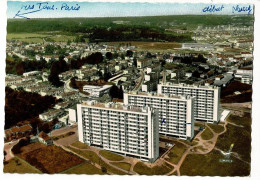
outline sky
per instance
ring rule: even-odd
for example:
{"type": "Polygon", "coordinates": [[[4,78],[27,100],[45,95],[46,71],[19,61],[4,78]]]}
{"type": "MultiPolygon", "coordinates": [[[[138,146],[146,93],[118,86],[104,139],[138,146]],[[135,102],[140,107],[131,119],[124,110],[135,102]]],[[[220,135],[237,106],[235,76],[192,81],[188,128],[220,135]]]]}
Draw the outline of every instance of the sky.
{"type": "MultiPolygon", "coordinates": [[[[136,16],[145,16],[168,15],[195,14],[248,14],[248,11],[236,12],[232,12],[233,7],[237,6],[246,8],[250,5],[253,10],[253,5],[248,4],[221,4],[183,3],[137,3],[103,2],[67,2],[63,1],[57,2],[48,2],[48,6],[54,6],[54,10],[50,10],[42,9],[43,5],[39,6],[40,1],[21,2],[17,1],[8,1],[7,4],[8,7],[7,12],[7,18],[21,18],[23,17],[15,16],[20,9],[20,13],[17,14],[29,18],[48,18],[71,17],[113,17],[136,16]],[[223,8],[219,11],[210,12],[210,11],[203,12],[207,6],[212,7],[215,5],[215,8],[219,8],[223,5],[223,8]],[[66,5],[63,3],[66,3],[69,7],[73,6],[78,8],[80,6],[79,10],[69,11],[64,8],[61,10],[62,5],[66,5]],[[34,4],[34,8],[29,10],[25,10],[24,5],[31,5],[31,8],[34,4]],[[41,9],[43,10],[37,12],[24,15],[21,14],[30,12],[41,9]]],[[[254,13],[252,10],[250,14],[254,13]]]]}

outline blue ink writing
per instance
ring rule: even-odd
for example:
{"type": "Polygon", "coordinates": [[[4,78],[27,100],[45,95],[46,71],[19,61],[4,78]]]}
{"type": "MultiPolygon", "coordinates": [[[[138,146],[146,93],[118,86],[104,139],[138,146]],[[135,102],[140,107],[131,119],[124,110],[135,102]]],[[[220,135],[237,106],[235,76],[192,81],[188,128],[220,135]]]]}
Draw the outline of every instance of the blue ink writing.
{"type": "Polygon", "coordinates": [[[166,118],[163,118],[161,124],[166,123],[166,118]]]}
{"type": "Polygon", "coordinates": [[[52,11],[56,10],[73,11],[77,11],[81,8],[80,7],[78,4],[74,5],[69,5],[66,3],[62,3],[60,7],[61,8],[55,7],[56,6],[52,3],[53,4],[46,2],[38,2],[40,3],[32,4],[22,5],[21,9],[19,10],[18,11],[13,18],[20,17],[20,18],[31,19],[26,15],[34,13],[41,11],[52,11]]]}
{"type": "Polygon", "coordinates": [[[65,3],[63,3],[61,7],[61,10],[68,10],[66,11],[74,10],[79,10],[80,8],[81,7],[77,4],[74,6],[69,6],[65,3]]]}
{"type": "Polygon", "coordinates": [[[202,9],[202,12],[213,12],[211,13],[216,12],[218,12],[223,10],[224,9],[224,5],[222,5],[218,7],[214,6],[216,5],[211,5],[209,6],[208,6],[202,9]]]}
{"type": "Polygon", "coordinates": [[[250,14],[252,10],[252,9],[251,5],[247,6],[240,7],[238,4],[237,6],[233,6],[232,9],[232,13],[239,12],[239,13],[242,12],[248,12],[248,14],[250,14]]]}

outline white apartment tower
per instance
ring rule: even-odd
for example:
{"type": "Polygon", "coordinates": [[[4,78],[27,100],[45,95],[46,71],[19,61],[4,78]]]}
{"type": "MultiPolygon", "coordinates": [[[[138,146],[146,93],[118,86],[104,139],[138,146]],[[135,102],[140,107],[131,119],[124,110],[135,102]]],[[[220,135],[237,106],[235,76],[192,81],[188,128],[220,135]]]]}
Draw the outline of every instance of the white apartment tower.
{"type": "Polygon", "coordinates": [[[194,107],[194,119],[204,121],[210,123],[216,123],[219,121],[220,117],[219,109],[220,107],[219,103],[220,97],[220,89],[219,87],[209,86],[199,86],[193,85],[177,84],[168,83],[164,84],[159,84],[157,90],[159,94],[163,94],[182,95],[187,95],[191,96],[195,98],[194,107]]]}
{"type": "Polygon", "coordinates": [[[154,162],[159,156],[159,138],[158,115],[157,111],[147,106],[142,108],[134,107],[117,103],[118,104],[113,103],[103,104],[93,101],[89,101],[77,105],[78,127],[79,141],[91,145],[97,146],[107,150],[121,154],[138,158],[145,161],[154,162]]]}
{"type": "Polygon", "coordinates": [[[194,98],[187,96],[177,96],[157,94],[140,92],[129,92],[124,94],[124,104],[127,104],[139,107],[147,106],[147,105],[153,108],[158,110],[159,128],[159,133],[173,136],[184,139],[192,139],[194,135],[194,127],[193,108],[194,98]]]}

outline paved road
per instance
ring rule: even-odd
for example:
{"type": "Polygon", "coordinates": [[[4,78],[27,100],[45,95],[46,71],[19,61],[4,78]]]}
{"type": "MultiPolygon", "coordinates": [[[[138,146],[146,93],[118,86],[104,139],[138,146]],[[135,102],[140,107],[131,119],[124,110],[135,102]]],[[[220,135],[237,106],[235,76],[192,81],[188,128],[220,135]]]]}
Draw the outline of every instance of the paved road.
{"type": "Polygon", "coordinates": [[[141,77],[140,75],[139,79],[140,79],[137,85],[133,90],[135,91],[139,91],[139,88],[140,90],[142,83],[143,85],[144,77],[144,71],[142,70],[140,70],[141,77]]]}
{"type": "Polygon", "coordinates": [[[6,152],[7,153],[5,157],[5,161],[8,161],[14,157],[14,156],[11,150],[13,146],[19,142],[19,140],[15,140],[17,141],[9,142],[4,144],[4,149],[6,152]]]}

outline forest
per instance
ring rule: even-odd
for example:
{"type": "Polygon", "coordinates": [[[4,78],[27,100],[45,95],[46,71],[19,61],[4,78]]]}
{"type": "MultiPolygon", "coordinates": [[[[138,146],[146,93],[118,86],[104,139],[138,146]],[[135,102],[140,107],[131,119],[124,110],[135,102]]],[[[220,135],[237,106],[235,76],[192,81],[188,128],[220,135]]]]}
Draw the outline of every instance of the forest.
{"type": "Polygon", "coordinates": [[[37,123],[35,124],[39,123],[39,120],[37,120],[39,114],[40,114],[46,111],[50,108],[54,107],[54,105],[58,102],[55,97],[49,96],[42,96],[37,93],[32,93],[24,91],[20,91],[12,90],[11,88],[7,87],[6,86],[5,91],[5,127],[3,128],[7,129],[18,124],[19,123],[26,120],[30,122],[31,121],[37,123]]]}

